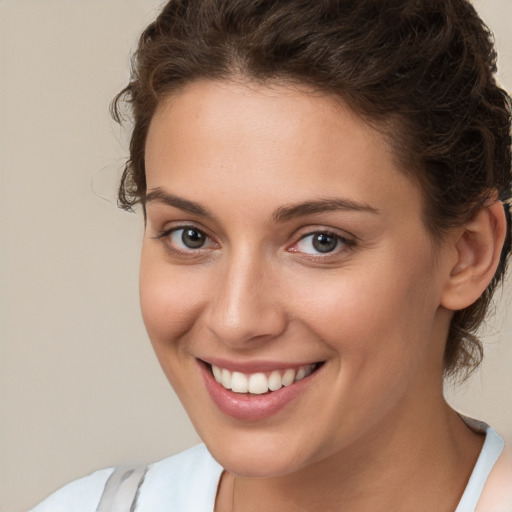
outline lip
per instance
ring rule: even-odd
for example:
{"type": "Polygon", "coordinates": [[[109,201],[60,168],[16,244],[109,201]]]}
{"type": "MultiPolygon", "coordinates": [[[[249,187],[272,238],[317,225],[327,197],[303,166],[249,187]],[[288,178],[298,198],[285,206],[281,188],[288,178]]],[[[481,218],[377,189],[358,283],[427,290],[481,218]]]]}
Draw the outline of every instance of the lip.
{"type": "MultiPolygon", "coordinates": [[[[236,393],[226,389],[215,380],[212,374],[208,363],[197,360],[206,388],[213,401],[222,412],[230,417],[245,421],[254,421],[263,420],[276,414],[301,395],[313,382],[317,374],[321,372],[323,365],[318,368],[308,376],[301,380],[272,392],[259,395],[236,393]]],[[[234,371],[240,371],[247,373],[272,371],[278,369],[293,368],[301,366],[277,363],[264,363],[252,362],[242,365],[217,360],[211,364],[234,371]]]]}
{"type": "Polygon", "coordinates": [[[209,358],[207,359],[200,359],[205,363],[216,366],[223,369],[226,369],[232,372],[239,372],[247,374],[260,372],[265,373],[271,372],[276,370],[297,369],[302,366],[306,366],[310,364],[314,364],[318,361],[308,361],[295,363],[274,361],[259,360],[245,361],[240,361],[240,362],[216,358],[209,358]]]}

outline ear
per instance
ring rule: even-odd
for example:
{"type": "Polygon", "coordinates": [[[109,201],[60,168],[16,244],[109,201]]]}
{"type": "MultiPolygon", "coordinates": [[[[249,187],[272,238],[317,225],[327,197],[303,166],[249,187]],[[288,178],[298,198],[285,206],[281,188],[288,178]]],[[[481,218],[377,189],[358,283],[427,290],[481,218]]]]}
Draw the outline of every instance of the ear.
{"type": "Polygon", "coordinates": [[[480,208],[468,223],[464,225],[455,242],[456,262],[452,267],[443,292],[441,305],[450,310],[461,310],[473,304],[484,292],[494,275],[498,265],[507,230],[507,223],[503,205],[499,200],[490,205],[480,208]]]}

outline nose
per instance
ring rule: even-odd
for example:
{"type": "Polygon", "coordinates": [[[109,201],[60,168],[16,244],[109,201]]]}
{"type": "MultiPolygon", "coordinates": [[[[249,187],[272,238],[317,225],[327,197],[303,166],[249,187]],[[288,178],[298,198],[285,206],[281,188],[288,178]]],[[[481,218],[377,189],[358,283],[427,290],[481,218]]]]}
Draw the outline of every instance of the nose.
{"type": "Polygon", "coordinates": [[[251,349],[260,343],[274,339],[285,331],[287,323],[287,315],[282,303],[280,284],[277,273],[279,271],[263,258],[248,254],[242,255],[233,255],[224,264],[217,277],[218,289],[210,304],[207,316],[208,329],[224,344],[236,349],[251,349]]]}

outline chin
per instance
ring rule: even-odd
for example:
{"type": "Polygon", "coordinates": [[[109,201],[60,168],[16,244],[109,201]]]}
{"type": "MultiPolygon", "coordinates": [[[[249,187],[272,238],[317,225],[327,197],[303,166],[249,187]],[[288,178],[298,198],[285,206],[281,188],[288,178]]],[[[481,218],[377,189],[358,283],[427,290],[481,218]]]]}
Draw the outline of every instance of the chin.
{"type": "MultiPolygon", "coordinates": [[[[248,433],[250,435],[235,435],[225,436],[221,439],[209,436],[203,440],[212,455],[222,467],[234,475],[247,478],[268,478],[284,476],[298,471],[311,463],[311,454],[307,454],[300,446],[306,443],[298,443],[298,439],[290,440],[290,436],[286,436],[288,440],[280,436],[273,436],[267,433],[261,435],[248,433]]],[[[308,451],[311,451],[312,445],[308,444],[308,451]]]]}
{"type": "Polygon", "coordinates": [[[282,457],[285,454],[278,452],[259,454],[254,450],[249,450],[242,455],[238,451],[229,454],[223,453],[217,457],[215,453],[213,456],[222,467],[231,473],[239,477],[248,478],[272,478],[281,477],[298,471],[302,465],[296,460],[290,460],[291,458],[282,457]]]}

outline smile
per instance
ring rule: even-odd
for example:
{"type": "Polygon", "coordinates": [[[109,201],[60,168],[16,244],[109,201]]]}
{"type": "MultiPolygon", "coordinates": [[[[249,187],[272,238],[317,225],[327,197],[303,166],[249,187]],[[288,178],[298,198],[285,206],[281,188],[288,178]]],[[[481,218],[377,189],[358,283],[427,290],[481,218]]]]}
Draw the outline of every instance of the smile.
{"type": "Polygon", "coordinates": [[[246,393],[258,395],[276,391],[283,387],[288,386],[303,379],[311,374],[318,366],[318,364],[309,364],[294,368],[290,368],[268,372],[258,372],[248,374],[236,371],[233,371],[213,365],[210,366],[215,379],[222,387],[235,393],[246,393]]]}
{"type": "Polygon", "coordinates": [[[308,389],[315,388],[315,382],[320,374],[324,373],[325,361],[298,365],[277,364],[273,362],[264,361],[245,363],[224,362],[219,360],[210,362],[198,359],[198,367],[207,391],[216,407],[226,415],[241,421],[259,421],[264,420],[278,413],[300,397],[307,393],[308,389]]]}

